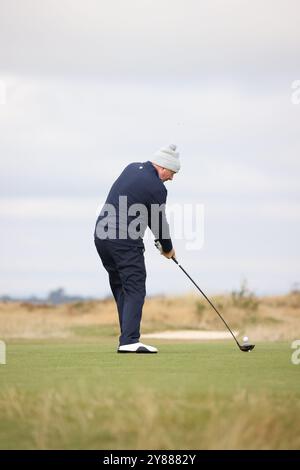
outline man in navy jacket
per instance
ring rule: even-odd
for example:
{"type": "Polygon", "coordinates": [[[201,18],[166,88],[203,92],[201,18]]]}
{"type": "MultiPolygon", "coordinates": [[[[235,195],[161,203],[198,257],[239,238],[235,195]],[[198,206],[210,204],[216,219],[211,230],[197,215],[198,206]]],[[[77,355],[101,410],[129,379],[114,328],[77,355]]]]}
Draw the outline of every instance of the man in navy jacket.
{"type": "Polygon", "coordinates": [[[179,154],[176,150],[176,146],[172,144],[155,153],[151,161],[134,163],[129,164],[113,184],[96,223],[94,235],[96,248],[104,267],[108,273],[111,290],[117,305],[121,334],[119,340],[118,353],[157,353],[157,349],[139,342],[142,310],[146,293],[145,285],[146,279],[146,272],[144,260],[144,249],[143,236],[148,225],[162,246],[162,253],[167,259],[175,256],[165,212],[167,193],[164,182],[172,180],[174,175],[180,170],[179,154]]]}

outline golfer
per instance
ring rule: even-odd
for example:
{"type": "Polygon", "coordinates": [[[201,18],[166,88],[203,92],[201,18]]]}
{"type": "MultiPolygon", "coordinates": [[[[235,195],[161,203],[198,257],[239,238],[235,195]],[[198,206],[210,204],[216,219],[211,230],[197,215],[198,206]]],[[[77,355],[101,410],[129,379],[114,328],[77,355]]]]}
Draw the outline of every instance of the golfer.
{"type": "Polygon", "coordinates": [[[162,248],[162,253],[167,259],[175,256],[165,212],[167,193],[164,183],[173,179],[174,174],[178,172],[180,168],[179,154],[174,144],[162,148],[154,154],[150,161],[129,164],[113,184],[103,207],[97,220],[94,235],[95,245],[104,267],[108,273],[110,286],[117,306],[121,334],[119,338],[118,353],[157,353],[158,349],[140,342],[140,326],[146,291],[145,287],[146,277],[143,236],[148,225],[162,248]]]}

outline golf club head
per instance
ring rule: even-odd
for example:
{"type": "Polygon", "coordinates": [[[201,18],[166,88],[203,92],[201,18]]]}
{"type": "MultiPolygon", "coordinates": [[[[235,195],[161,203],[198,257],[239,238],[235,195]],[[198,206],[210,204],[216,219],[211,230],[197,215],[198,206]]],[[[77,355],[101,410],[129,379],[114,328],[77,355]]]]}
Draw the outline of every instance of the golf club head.
{"type": "Polygon", "coordinates": [[[246,344],[242,345],[239,345],[240,350],[244,352],[249,352],[254,349],[255,345],[251,344],[246,344]]]}

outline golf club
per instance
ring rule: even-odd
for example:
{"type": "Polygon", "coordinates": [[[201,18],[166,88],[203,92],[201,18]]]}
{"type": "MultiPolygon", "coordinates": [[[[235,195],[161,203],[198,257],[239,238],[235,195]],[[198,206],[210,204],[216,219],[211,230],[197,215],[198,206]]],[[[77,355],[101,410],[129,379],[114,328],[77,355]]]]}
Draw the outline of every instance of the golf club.
{"type": "MultiPolygon", "coordinates": [[[[191,277],[179,263],[173,255],[172,259],[185,274],[205,298],[218,315],[225,325],[230,332],[240,350],[244,352],[249,352],[254,349],[255,345],[253,344],[248,344],[240,345],[234,334],[226,322],[218,311],[209,299],[196,283],[191,277]]],[[[160,252],[162,253],[162,248],[160,243],[159,240],[155,240],[155,245],[160,252]]]]}

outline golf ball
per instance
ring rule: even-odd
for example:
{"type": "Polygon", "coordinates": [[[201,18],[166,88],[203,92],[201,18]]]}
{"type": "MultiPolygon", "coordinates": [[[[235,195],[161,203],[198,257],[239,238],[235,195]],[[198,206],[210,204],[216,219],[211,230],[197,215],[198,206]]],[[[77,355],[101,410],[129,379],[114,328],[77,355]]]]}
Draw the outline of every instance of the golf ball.
{"type": "Polygon", "coordinates": [[[248,341],[248,337],[246,336],[244,336],[243,341],[246,342],[248,341]]]}

